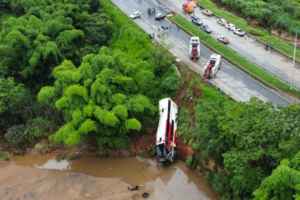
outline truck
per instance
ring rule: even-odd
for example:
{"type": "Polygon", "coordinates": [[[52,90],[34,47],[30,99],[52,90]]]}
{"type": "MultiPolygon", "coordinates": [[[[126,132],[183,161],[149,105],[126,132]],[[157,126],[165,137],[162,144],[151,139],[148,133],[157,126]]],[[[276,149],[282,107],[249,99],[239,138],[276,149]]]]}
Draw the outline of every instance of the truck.
{"type": "Polygon", "coordinates": [[[208,79],[213,78],[216,74],[219,69],[220,69],[221,65],[221,55],[216,54],[212,54],[209,60],[205,66],[203,70],[203,76],[208,79]]]}
{"type": "Polygon", "coordinates": [[[166,166],[170,165],[174,160],[176,156],[177,131],[178,115],[178,107],[175,102],[172,101],[171,98],[166,98],[159,101],[159,113],[160,117],[159,119],[159,123],[156,135],[156,143],[158,162],[166,166]]]}
{"type": "Polygon", "coordinates": [[[200,58],[200,41],[199,37],[192,37],[190,38],[189,51],[189,55],[192,60],[195,61],[200,58]]]}
{"type": "Polygon", "coordinates": [[[193,13],[195,8],[190,2],[187,2],[182,5],[182,10],[183,8],[184,12],[191,13],[193,13]]]}

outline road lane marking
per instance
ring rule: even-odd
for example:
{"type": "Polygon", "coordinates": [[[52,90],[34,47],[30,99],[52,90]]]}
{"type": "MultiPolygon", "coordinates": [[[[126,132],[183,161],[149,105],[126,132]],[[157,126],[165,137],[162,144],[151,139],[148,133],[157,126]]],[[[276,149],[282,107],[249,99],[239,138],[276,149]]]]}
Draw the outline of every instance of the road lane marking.
{"type": "Polygon", "coordinates": [[[135,3],[133,2],[135,1],[131,0],[133,4],[134,4],[138,7],[139,6],[135,3]]]}

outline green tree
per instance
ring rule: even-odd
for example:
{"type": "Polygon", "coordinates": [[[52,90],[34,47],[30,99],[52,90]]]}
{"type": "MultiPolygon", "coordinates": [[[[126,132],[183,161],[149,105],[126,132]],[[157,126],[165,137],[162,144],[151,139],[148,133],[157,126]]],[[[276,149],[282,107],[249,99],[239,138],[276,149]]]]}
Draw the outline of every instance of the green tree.
{"type": "MultiPolygon", "coordinates": [[[[79,143],[84,139],[88,138],[96,140],[100,147],[106,146],[122,148],[126,146],[126,134],[131,130],[141,130],[141,125],[140,121],[145,122],[153,117],[155,109],[147,97],[141,95],[136,79],[139,79],[135,75],[145,70],[145,68],[139,68],[134,65],[139,65],[139,62],[133,64],[124,54],[111,52],[105,47],[100,50],[100,55],[88,55],[84,57],[81,65],[77,68],[69,61],[65,61],[53,70],[53,75],[56,80],[54,86],[50,87],[43,87],[38,96],[40,101],[51,104],[55,103],[56,108],[64,111],[67,123],[62,127],[58,131],[52,138],[56,142],[63,142],[69,146],[72,146],[79,143]]],[[[143,65],[148,65],[145,61],[143,65]]]]}
{"type": "Polygon", "coordinates": [[[298,159],[297,162],[298,166],[295,166],[295,161],[292,159],[290,163],[288,159],[284,159],[278,167],[273,171],[271,175],[263,180],[260,187],[253,193],[255,197],[254,200],[268,200],[275,199],[279,200],[294,199],[298,199],[300,195],[300,171],[294,168],[299,167],[299,163],[300,151],[294,159],[298,159]]]}
{"type": "Polygon", "coordinates": [[[0,126],[0,130],[7,125],[11,123],[8,122],[13,118],[15,118],[15,115],[20,114],[22,110],[19,110],[19,106],[23,97],[24,97],[25,93],[25,89],[23,85],[21,84],[16,84],[13,79],[14,78],[10,77],[8,78],[0,78],[0,126]]]}
{"type": "Polygon", "coordinates": [[[97,12],[100,6],[100,1],[98,0],[91,0],[89,1],[90,9],[91,14],[92,13],[97,12]]]}

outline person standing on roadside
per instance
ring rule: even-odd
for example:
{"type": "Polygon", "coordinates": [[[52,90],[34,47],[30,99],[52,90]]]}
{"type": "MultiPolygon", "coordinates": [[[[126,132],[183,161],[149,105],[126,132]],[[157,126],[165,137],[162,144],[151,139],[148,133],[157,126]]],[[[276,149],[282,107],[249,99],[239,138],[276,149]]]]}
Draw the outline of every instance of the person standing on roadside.
{"type": "Polygon", "coordinates": [[[247,35],[245,34],[244,39],[246,42],[247,38],[247,35]]]}

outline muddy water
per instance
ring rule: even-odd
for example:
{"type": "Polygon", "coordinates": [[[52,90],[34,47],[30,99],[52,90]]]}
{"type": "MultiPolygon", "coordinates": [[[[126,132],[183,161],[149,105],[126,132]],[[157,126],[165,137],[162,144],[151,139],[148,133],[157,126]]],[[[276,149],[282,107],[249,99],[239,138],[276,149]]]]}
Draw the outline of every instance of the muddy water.
{"type": "Polygon", "coordinates": [[[34,155],[18,156],[13,158],[11,162],[17,165],[49,169],[55,169],[64,171],[89,174],[89,175],[103,177],[119,177],[133,186],[139,184],[144,186],[143,189],[150,193],[150,199],[157,199],[200,200],[218,200],[217,196],[213,191],[210,185],[205,181],[203,177],[199,175],[194,171],[187,168],[184,162],[177,161],[169,167],[157,167],[155,160],[145,159],[139,157],[125,158],[106,158],[90,157],[82,158],[72,161],[63,160],[59,162],[55,159],[58,153],[50,153],[52,154],[40,155],[38,154],[34,155]]]}

